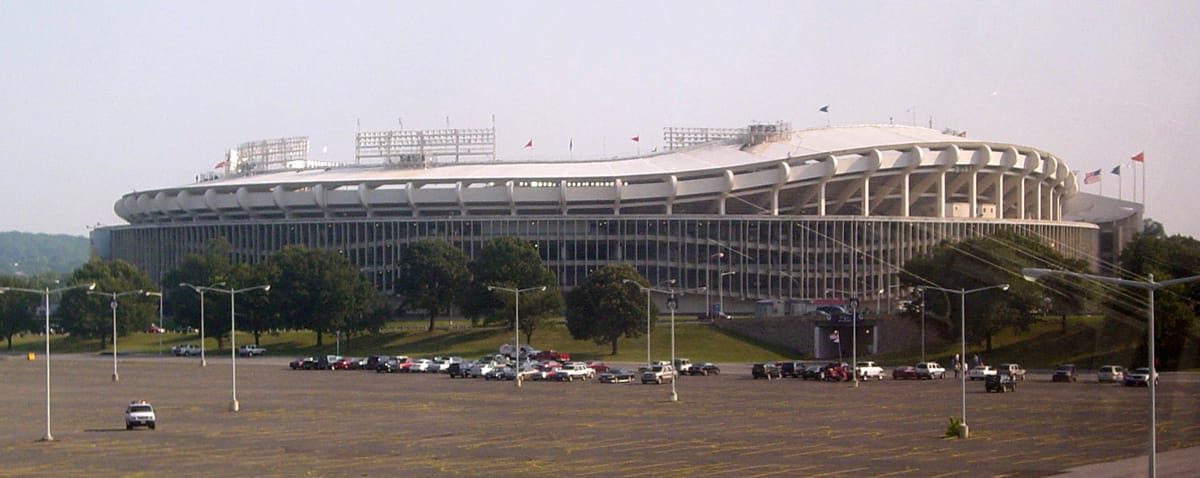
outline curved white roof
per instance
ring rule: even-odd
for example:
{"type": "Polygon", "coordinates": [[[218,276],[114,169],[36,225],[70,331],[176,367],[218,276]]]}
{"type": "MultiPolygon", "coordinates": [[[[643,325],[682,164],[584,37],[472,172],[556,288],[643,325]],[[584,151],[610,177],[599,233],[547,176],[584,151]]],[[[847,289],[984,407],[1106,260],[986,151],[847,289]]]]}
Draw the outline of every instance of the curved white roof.
{"type": "Polygon", "coordinates": [[[953,136],[930,129],[896,125],[857,125],[793,131],[790,138],[757,144],[722,142],[631,158],[588,161],[495,162],[446,165],[426,168],[348,167],[277,172],[224,178],[195,184],[127,194],[115,204],[116,213],[132,223],[279,218],[413,216],[426,215],[698,213],[733,214],[859,214],[948,216],[947,203],[970,203],[972,217],[979,217],[977,201],[997,205],[999,217],[1060,217],[1059,202],[1077,191],[1074,174],[1051,153],[1029,147],[953,136]],[[920,206],[923,199],[937,202],[920,206]]]}

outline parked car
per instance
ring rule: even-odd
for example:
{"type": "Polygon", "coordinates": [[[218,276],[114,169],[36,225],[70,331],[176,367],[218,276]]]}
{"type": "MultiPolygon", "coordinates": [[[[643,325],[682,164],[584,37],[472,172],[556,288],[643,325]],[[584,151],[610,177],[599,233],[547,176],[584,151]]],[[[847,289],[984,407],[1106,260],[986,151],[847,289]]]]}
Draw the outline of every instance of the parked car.
{"type": "Polygon", "coordinates": [[[824,380],[825,369],[823,364],[808,364],[804,366],[800,377],[804,380],[824,380]]]}
{"type": "Polygon", "coordinates": [[[354,369],[358,367],[359,359],[347,357],[343,357],[331,363],[330,369],[337,370],[349,370],[354,369]]]}
{"type": "Polygon", "coordinates": [[[171,348],[172,353],[176,356],[186,356],[199,355],[201,351],[200,347],[194,344],[185,344],[181,345],[178,345],[171,348]]]}
{"type": "Polygon", "coordinates": [[[989,376],[998,375],[997,369],[987,365],[979,365],[971,368],[968,374],[968,378],[971,380],[983,380],[989,376]]]}
{"type": "Polygon", "coordinates": [[[715,364],[708,362],[703,362],[701,363],[693,363],[685,372],[689,375],[701,375],[705,376],[710,375],[720,375],[720,368],[715,364]]]}
{"type": "Polygon", "coordinates": [[[414,361],[408,370],[411,372],[430,372],[433,362],[429,359],[422,358],[414,361]]]}
{"type": "MultiPolygon", "coordinates": [[[[1148,386],[1150,381],[1150,369],[1147,367],[1141,367],[1124,374],[1123,384],[1126,386],[1148,386]]],[[[1159,383],[1158,372],[1154,372],[1153,382],[1156,387],[1159,383]]]]}
{"type": "Polygon", "coordinates": [[[146,333],[162,334],[165,333],[165,329],[156,325],[150,325],[143,331],[146,333]]]}
{"type": "Polygon", "coordinates": [[[919,379],[921,378],[915,366],[900,366],[893,369],[893,380],[906,379],[919,379]]]}
{"type": "Polygon", "coordinates": [[[1002,363],[997,368],[997,373],[1000,375],[1009,375],[1015,380],[1024,381],[1026,376],[1026,370],[1022,368],[1019,364],[1013,363],[1002,363]]]}
{"type": "Polygon", "coordinates": [[[938,362],[921,362],[916,364],[915,369],[916,367],[919,378],[928,379],[944,379],[946,371],[938,362]]]}
{"type": "Polygon", "coordinates": [[[993,392],[1004,393],[1007,392],[1015,392],[1015,380],[1014,376],[1007,374],[994,374],[985,377],[985,392],[993,392]]]}
{"type": "Polygon", "coordinates": [[[1098,381],[1101,383],[1120,383],[1124,381],[1125,371],[1124,367],[1117,365],[1102,365],[1097,372],[1098,381]]]}
{"type": "Polygon", "coordinates": [[[674,381],[678,377],[673,365],[667,364],[665,365],[655,365],[642,373],[641,380],[643,384],[654,383],[660,384],[674,381]]]}
{"type": "Polygon", "coordinates": [[[332,370],[335,363],[343,359],[343,357],[338,355],[325,355],[323,356],[317,356],[309,369],[318,370],[332,370]]]}
{"type": "Polygon", "coordinates": [[[365,358],[363,362],[361,367],[362,369],[378,371],[379,366],[386,363],[390,357],[378,355],[373,355],[365,358]]]}
{"type": "Polygon", "coordinates": [[[137,426],[144,426],[152,430],[156,428],[156,416],[152,405],[144,400],[138,400],[130,403],[127,407],[125,413],[125,422],[126,430],[131,430],[137,426]]]}
{"type": "Polygon", "coordinates": [[[490,359],[485,361],[481,359],[471,363],[466,372],[466,377],[474,378],[485,377],[501,366],[499,362],[490,359]]]}
{"type": "Polygon", "coordinates": [[[844,363],[829,363],[824,365],[821,372],[823,381],[845,381],[850,379],[849,365],[844,363]]]}
{"type": "Polygon", "coordinates": [[[301,369],[309,369],[316,359],[313,357],[304,357],[302,358],[298,358],[289,362],[289,367],[294,370],[301,369]]]}
{"type": "Polygon", "coordinates": [[[635,376],[635,372],[625,369],[611,368],[599,376],[599,381],[602,383],[628,383],[633,381],[635,376]]]}
{"type": "Polygon", "coordinates": [[[532,359],[538,361],[550,361],[565,362],[570,360],[569,354],[552,350],[543,350],[545,351],[540,351],[532,355],[532,359]]]}
{"type": "Polygon", "coordinates": [[[879,380],[883,380],[884,374],[883,369],[874,362],[872,361],[865,361],[863,362],[858,362],[857,367],[855,371],[860,380],[864,380],[872,378],[879,380]]]}
{"type": "Polygon", "coordinates": [[[1052,376],[1052,382],[1073,382],[1077,381],[1076,368],[1074,364],[1059,364],[1056,368],[1052,376]]]}
{"type": "Polygon", "coordinates": [[[779,367],[778,367],[773,363],[757,363],[752,365],[752,378],[755,379],[764,378],[769,380],[775,378],[782,378],[782,373],[779,367]]]}
{"type": "Polygon", "coordinates": [[[238,355],[243,357],[260,356],[264,355],[267,351],[267,349],[253,344],[243,345],[238,347],[238,355]]]}
{"type": "Polygon", "coordinates": [[[592,369],[598,374],[607,372],[611,367],[603,362],[597,361],[589,361],[587,364],[588,367],[592,369]]]}
{"type": "Polygon", "coordinates": [[[383,361],[376,366],[375,370],[379,373],[385,373],[408,372],[410,367],[413,363],[408,357],[402,355],[389,358],[385,357],[387,361],[383,361]]]}
{"type": "Polygon", "coordinates": [[[793,361],[785,361],[775,364],[778,366],[783,377],[787,377],[798,378],[802,376],[804,367],[803,362],[793,361]]]}
{"type": "Polygon", "coordinates": [[[447,372],[450,378],[452,379],[456,377],[465,378],[469,375],[467,373],[469,366],[466,362],[450,362],[447,369],[447,372]]]}

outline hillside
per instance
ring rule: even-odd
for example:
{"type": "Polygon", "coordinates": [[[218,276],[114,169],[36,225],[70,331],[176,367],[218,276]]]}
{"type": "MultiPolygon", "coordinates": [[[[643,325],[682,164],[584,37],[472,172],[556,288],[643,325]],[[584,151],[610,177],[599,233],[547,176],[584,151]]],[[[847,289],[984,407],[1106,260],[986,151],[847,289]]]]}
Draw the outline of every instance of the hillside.
{"type": "Polygon", "coordinates": [[[0,233],[0,275],[20,275],[33,276],[48,272],[63,274],[69,273],[88,260],[90,252],[89,238],[84,237],[59,234],[49,234],[9,231],[0,233]]]}

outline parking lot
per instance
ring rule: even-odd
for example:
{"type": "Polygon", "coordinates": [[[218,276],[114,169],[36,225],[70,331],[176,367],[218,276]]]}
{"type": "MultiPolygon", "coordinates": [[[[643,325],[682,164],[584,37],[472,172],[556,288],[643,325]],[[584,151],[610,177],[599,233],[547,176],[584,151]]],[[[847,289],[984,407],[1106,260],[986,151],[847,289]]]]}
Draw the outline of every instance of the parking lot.
{"type": "MultiPolygon", "coordinates": [[[[0,476],[164,476],[170,474],[217,476],[751,476],[1046,476],[1076,466],[1144,455],[1147,448],[1147,389],[1096,384],[1087,374],[1079,383],[1050,383],[1047,375],[1034,373],[1011,394],[985,393],[982,382],[968,382],[967,415],[971,439],[943,439],[949,416],[959,416],[962,398],[957,380],[863,382],[860,387],[798,380],[751,380],[748,364],[723,364],[721,376],[682,377],[677,386],[679,402],[670,402],[671,385],[527,382],[519,390],[512,382],[454,379],[435,374],[379,374],[361,371],[292,371],[284,357],[238,359],[238,413],[227,412],[232,393],[230,359],[211,356],[205,369],[196,357],[121,357],[119,382],[113,382],[111,356],[55,354],[52,371],[52,443],[37,442],[45,433],[45,362],[0,355],[0,400],[7,424],[0,429],[0,476]],[[123,407],[136,398],[152,402],[158,414],[158,430],[124,430],[123,407]]],[[[1200,446],[1200,375],[1164,374],[1158,395],[1159,452],[1200,446]]]]}

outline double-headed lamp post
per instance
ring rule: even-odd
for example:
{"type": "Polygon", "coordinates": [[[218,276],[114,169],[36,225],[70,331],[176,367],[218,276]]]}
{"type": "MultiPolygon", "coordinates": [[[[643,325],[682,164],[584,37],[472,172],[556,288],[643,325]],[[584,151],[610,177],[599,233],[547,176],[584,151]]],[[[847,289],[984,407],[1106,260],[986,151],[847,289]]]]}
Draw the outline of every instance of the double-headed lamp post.
{"type": "Polygon", "coordinates": [[[515,345],[516,366],[514,378],[515,386],[520,388],[522,380],[521,373],[521,363],[520,356],[521,354],[519,334],[519,298],[521,293],[535,291],[545,291],[547,286],[540,286],[521,289],[501,287],[502,286],[487,286],[488,291],[495,291],[497,290],[514,293],[514,315],[515,345]]]}
{"type": "Polygon", "coordinates": [[[158,325],[159,328],[158,333],[158,354],[162,356],[162,336],[164,332],[163,325],[163,294],[160,292],[145,292],[145,296],[156,296],[159,300],[159,305],[158,314],[159,318],[158,325]]]}
{"type": "Polygon", "coordinates": [[[231,330],[230,336],[232,381],[232,399],[229,406],[229,412],[239,412],[240,406],[237,397],[237,381],[236,366],[237,348],[236,343],[235,300],[236,294],[246,292],[257,290],[269,291],[271,287],[269,284],[255,286],[239,289],[222,289],[210,287],[203,288],[209,291],[229,294],[230,298],[231,330]]]}
{"type": "Polygon", "coordinates": [[[205,303],[204,296],[205,292],[219,286],[224,286],[226,282],[222,281],[206,286],[198,286],[188,283],[180,283],[179,287],[188,287],[200,294],[200,338],[201,360],[201,366],[206,368],[205,343],[205,303]]]}
{"type": "MultiPolygon", "coordinates": [[[[646,320],[647,362],[647,367],[651,366],[650,336],[651,330],[651,299],[650,295],[655,288],[641,286],[637,281],[626,279],[622,279],[622,284],[633,284],[646,293],[646,320]]],[[[675,279],[669,279],[659,283],[656,287],[673,284],[675,283],[675,279]]]]}
{"type": "Polygon", "coordinates": [[[41,441],[53,441],[54,439],[51,433],[51,411],[50,398],[51,394],[50,379],[51,372],[50,365],[50,307],[49,298],[50,294],[74,289],[85,288],[91,291],[95,286],[95,282],[54,289],[45,288],[41,290],[12,287],[0,287],[0,294],[12,291],[39,294],[43,296],[44,300],[45,324],[44,323],[45,345],[46,375],[46,433],[41,441]]]}
{"type": "MultiPolygon", "coordinates": [[[[960,326],[961,340],[961,362],[965,362],[967,357],[965,347],[965,297],[969,294],[993,289],[1008,290],[1010,284],[999,284],[969,290],[963,289],[949,289],[931,286],[922,286],[921,289],[935,290],[950,293],[958,294],[960,297],[960,318],[961,322],[960,326]]],[[[959,438],[967,438],[969,429],[966,420],[966,397],[967,369],[964,365],[961,377],[961,395],[962,399],[961,418],[959,432],[959,438]]]]}
{"type": "Polygon", "coordinates": [[[1150,477],[1156,476],[1156,394],[1154,380],[1157,374],[1155,362],[1155,293],[1157,289],[1200,280],[1200,276],[1192,276],[1156,282],[1152,274],[1147,276],[1147,281],[1138,281],[1105,276],[1078,273],[1070,271],[1033,268],[1024,268],[1022,274],[1026,280],[1035,281],[1048,275],[1061,275],[1098,281],[1110,284],[1121,285],[1148,290],[1148,365],[1150,372],[1148,380],[1149,385],[1149,441],[1148,472],[1150,477]]]}
{"type": "Polygon", "coordinates": [[[87,295],[97,295],[109,297],[110,301],[109,305],[112,312],[112,339],[113,349],[112,353],[113,359],[113,368],[112,381],[119,381],[117,365],[117,335],[116,316],[118,305],[117,297],[134,294],[144,295],[144,290],[139,289],[130,291],[118,292],[103,292],[88,290],[87,295]]]}

